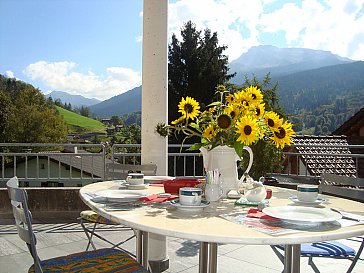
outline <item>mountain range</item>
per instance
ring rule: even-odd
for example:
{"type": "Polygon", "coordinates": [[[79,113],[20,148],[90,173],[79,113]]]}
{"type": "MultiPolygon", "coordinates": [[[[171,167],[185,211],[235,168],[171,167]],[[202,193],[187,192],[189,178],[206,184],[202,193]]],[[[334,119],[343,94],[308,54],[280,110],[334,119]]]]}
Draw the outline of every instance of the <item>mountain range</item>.
{"type": "MultiPolygon", "coordinates": [[[[250,79],[254,74],[259,80],[269,72],[273,83],[278,83],[277,91],[280,98],[280,103],[288,113],[296,118],[295,122],[300,123],[301,128],[315,128],[319,123],[323,128],[323,132],[327,133],[335,129],[335,126],[339,125],[363,106],[364,96],[364,62],[357,62],[325,51],[300,48],[279,48],[271,46],[258,46],[252,48],[236,60],[229,64],[230,69],[229,73],[234,72],[238,73],[231,82],[237,84],[242,84],[246,75],[250,79]],[[318,116],[326,115],[322,119],[318,120],[318,116]]],[[[122,116],[129,113],[141,111],[141,98],[142,88],[140,86],[124,93],[93,105],[89,107],[93,117],[110,117],[114,115],[122,116]]],[[[317,134],[322,133],[318,130],[317,134]]]]}
{"type": "Polygon", "coordinates": [[[268,45],[261,46],[256,46],[251,48],[237,59],[233,61],[229,64],[229,73],[236,73],[236,75],[231,81],[232,83],[241,84],[244,80],[245,74],[249,77],[254,74],[257,78],[262,78],[269,72],[272,77],[278,77],[302,71],[314,69],[322,67],[353,62],[352,60],[333,54],[328,51],[316,50],[301,48],[280,48],[268,45]]]}
{"type": "Polygon", "coordinates": [[[101,102],[102,101],[94,98],[86,98],[80,95],[73,95],[63,91],[52,91],[52,92],[44,96],[47,98],[51,97],[54,101],[58,99],[60,99],[62,103],[71,103],[72,107],[90,106],[93,105],[97,104],[101,102]]]}

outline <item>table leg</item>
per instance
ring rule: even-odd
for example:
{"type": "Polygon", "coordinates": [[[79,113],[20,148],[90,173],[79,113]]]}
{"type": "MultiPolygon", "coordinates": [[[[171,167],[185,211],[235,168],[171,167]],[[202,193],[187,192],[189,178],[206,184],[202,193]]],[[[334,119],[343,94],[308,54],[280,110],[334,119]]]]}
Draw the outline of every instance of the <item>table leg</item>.
{"type": "Polygon", "coordinates": [[[301,245],[299,244],[294,244],[296,245],[292,245],[292,262],[291,269],[292,267],[292,272],[300,272],[300,263],[301,249],[301,245]]]}
{"type": "Polygon", "coordinates": [[[140,264],[142,263],[143,251],[143,241],[142,236],[143,238],[142,231],[138,230],[135,230],[136,238],[136,259],[140,264]]]}
{"type": "Polygon", "coordinates": [[[284,265],[284,273],[299,273],[300,271],[300,259],[301,253],[300,248],[301,250],[301,246],[300,244],[296,244],[294,245],[287,245],[285,246],[284,265]]]}
{"type": "Polygon", "coordinates": [[[148,232],[137,230],[136,233],[136,260],[141,264],[142,264],[147,270],[149,266],[148,263],[148,248],[149,236],[148,232]]]}
{"type": "Polygon", "coordinates": [[[148,257],[149,239],[149,233],[144,231],[143,232],[143,237],[142,235],[143,241],[142,252],[142,263],[143,267],[148,269],[149,266],[148,261],[148,257]]]}
{"type": "Polygon", "coordinates": [[[209,243],[209,273],[217,273],[217,243],[209,243]]]}
{"type": "Polygon", "coordinates": [[[292,256],[292,245],[285,245],[284,254],[284,273],[289,273],[291,272],[292,256]]]}
{"type": "Polygon", "coordinates": [[[208,243],[206,242],[200,242],[199,257],[199,273],[207,273],[208,271],[208,243]]]}

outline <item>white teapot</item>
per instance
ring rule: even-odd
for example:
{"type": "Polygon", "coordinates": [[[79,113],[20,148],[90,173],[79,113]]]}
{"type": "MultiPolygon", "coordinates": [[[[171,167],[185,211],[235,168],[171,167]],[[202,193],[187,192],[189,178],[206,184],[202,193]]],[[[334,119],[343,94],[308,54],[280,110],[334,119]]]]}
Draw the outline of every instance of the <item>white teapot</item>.
{"type": "Polygon", "coordinates": [[[255,181],[249,176],[248,176],[244,192],[244,195],[247,201],[252,202],[259,202],[263,201],[266,197],[266,190],[262,182],[260,181],[255,181]]]}

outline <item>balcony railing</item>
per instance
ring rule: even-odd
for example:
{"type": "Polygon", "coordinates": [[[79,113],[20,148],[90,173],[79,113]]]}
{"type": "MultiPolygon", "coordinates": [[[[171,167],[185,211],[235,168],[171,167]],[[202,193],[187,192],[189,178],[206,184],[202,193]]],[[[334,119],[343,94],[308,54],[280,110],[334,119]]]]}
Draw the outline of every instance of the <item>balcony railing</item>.
{"type": "MultiPolygon", "coordinates": [[[[28,143],[2,143],[0,146],[0,187],[4,187],[7,180],[16,175],[24,186],[82,186],[94,182],[105,180],[106,167],[106,163],[111,162],[134,164],[140,164],[141,159],[140,144],[115,144],[111,147],[103,144],[50,144],[28,143]]],[[[169,146],[168,159],[169,168],[167,173],[172,176],[189,176],[196,177],[203,175],[203,166],[202,157],[199,152],[192,152],[187,150],[189,145],[170,144],[169,146]]],[[[343,163],[338,165],[332,165],[333,169],[345,166],[346,159],[349,159],[355,167],[355,171],[354,175],[358,178],[358,172],[362,167],[359,162],[364,160],[364,145],[350,145],[340,146],[336,145],[329,148],[338,148],[343,147],[360,151],[359,153],[339,154],[341,153],[326,153],[322,154],[312,153],[304,153],[306,159],[312,156],[334,159],[341,158],[343,163]]],[[[270,174],[296,178],[309,178],[314,179],[319,177],[319,175],[312,175],[303,166],[301,153],[289,152],[284,153],[286,169],[279,173],[270,174]]],[[[324,147],[319,145],[305,145],[312,147],[324,147]]],[[[295,145],[298,147],[303,145],[295,145]]]]}

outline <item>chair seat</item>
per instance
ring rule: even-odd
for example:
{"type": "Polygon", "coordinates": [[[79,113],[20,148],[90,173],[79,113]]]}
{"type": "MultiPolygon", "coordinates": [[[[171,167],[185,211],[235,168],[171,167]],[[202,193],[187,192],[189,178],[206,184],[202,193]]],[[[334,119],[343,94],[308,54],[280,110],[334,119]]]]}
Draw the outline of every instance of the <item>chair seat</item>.
{"type": "Polygon", "coordinates": [[[112,225],[117,225],[119,224],[106,218],[102,216],[91,210],[85,210],[80,213],[80,217],[90,222],[103,224],[112,225]]]}
{"type": "MultiPolygon", "coordinates": [[[[42,261],[41,260],[41,265],[44,272],[50,272],[54,273],[63,272],[81,272],[85,273],[98,272],[108,273],[109,272],[118,272],[147,273],[148,271],[141,266],[137,261],[132,258],[125,252],[115,249],[105,248],[107,249],[101,249],[90,251],[77,253],[65,256],[42,261]]],[[[31,266],[28,272],[34,272],[34,266],[31,266]]]]}
{"type": "MultiPolygon", "coordinates": [[[[336,241],[329,241],[327,242],[310,243],[302,244],[301,247],[301,255],[310,256],[337,256],[335,257],[342,256],[354,256],[357,252],[352,248],[341,243],[336,241]]],[[[284,246],[279,244],[279,248],[283,250],[284,246]]]]}

